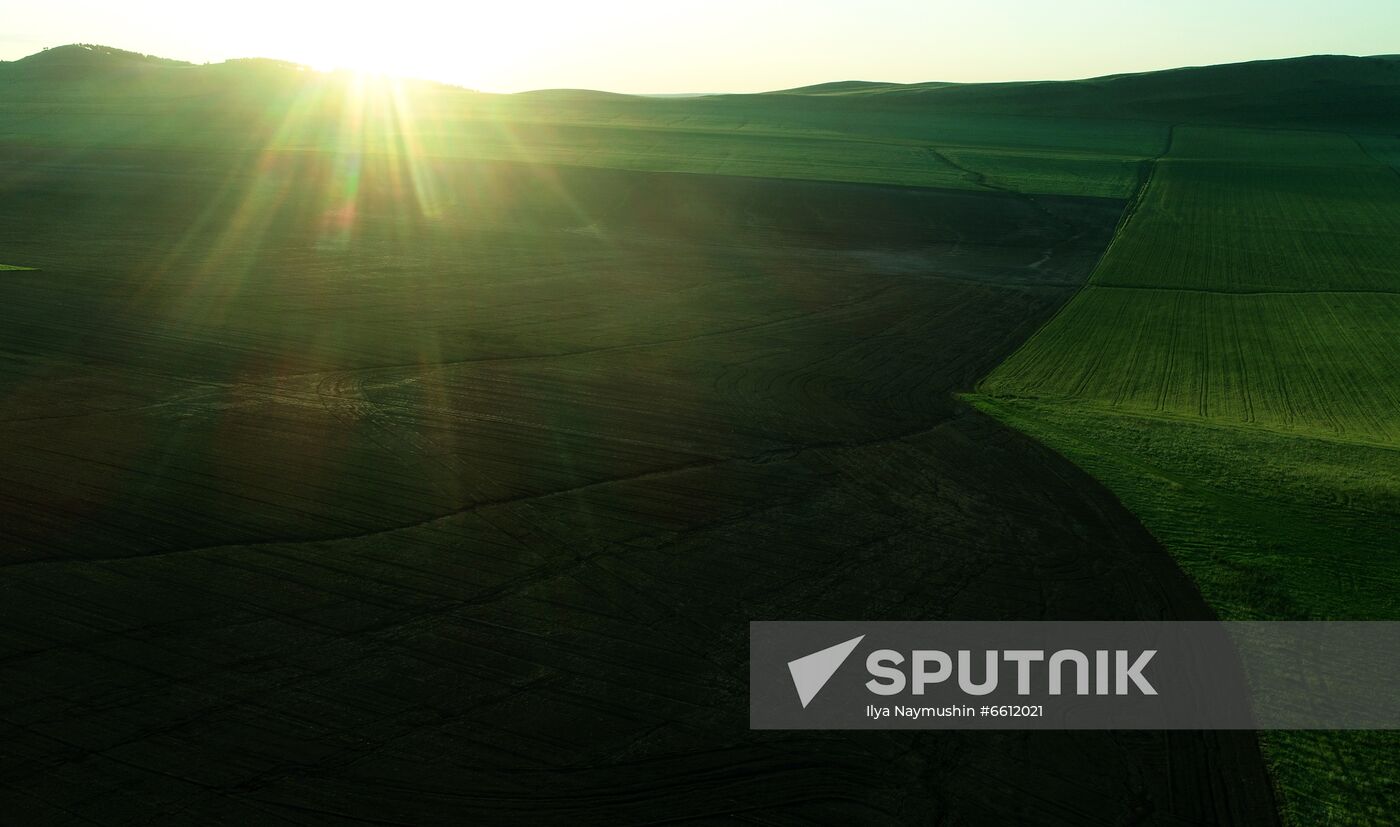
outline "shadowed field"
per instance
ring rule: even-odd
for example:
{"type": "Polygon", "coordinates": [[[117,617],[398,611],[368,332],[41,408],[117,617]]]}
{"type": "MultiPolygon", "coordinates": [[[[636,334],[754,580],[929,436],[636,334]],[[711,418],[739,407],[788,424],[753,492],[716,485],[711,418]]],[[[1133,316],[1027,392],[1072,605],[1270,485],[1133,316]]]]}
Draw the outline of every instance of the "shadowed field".
{"type": "Polygon", "coordinates": [[[1272,819],[1272,797],[1253,737],[1234,733],[766,733],[747,730],[747,622],[767,618],[1203,618],[1210,612],[1161,549],[1106,492],[1064,460],[953,400],[1045,321],[1085,277],[1120,216],[1120,201],[440,160],[431,169],[433,210],[404,209],[403,168],[367,161],[357,171],[351,216],[299,195],[339,191],[344,168],[320,156],[9,149],[0,170],[0,243],[8,260],[39,269],[0,279],[0,436],[3,440],[0,695],[3,809],[31,821],[183,819],[418,823],[486,819],[646,821],[710,815],[754,822],[841,821],[1254,823],[1272,819]]]}
{"type": "Polygon", "coordinates": [[[1395,615],[1397,238],[1400,59],[1317,57],[1048,83],[838,83],[768,94],[656,99],[567,90],[500,96],[246,60],[203,66],[75,45],[0,64],[0,680],[0,813],[24,822],[647,822],[708,818],[759,823],[1253,824],[1293,822],[1370,823],[1390,818],[1398,774],[1389,734],[1268,735],[1268,777],[1253,733],[778,733],[747,730],[747,622],[758,619],[1071,618],[1383,618],[1395,615]]]}

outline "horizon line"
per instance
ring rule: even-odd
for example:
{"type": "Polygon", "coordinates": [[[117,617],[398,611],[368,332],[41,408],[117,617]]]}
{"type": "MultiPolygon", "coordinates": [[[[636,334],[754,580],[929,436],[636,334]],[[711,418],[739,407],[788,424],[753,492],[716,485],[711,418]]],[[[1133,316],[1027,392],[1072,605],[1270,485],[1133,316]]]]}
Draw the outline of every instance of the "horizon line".
{"type": "Polygon", "coordinates": [[[17,63],[51,51],[70,48],[98,48],[193,67],[218,66],[241,61],[265,61],[326,75],[357,74],[401,81],[434,84],[476,94],[505,96],[547,93],[586,93],[645,98],[681,98],[780,94],[843,84],[864,84],[874,87],[963,86],[992,86],[1021,84],[1089,82],[1175,71],[1324,58],[1343,58],[1361,60],[1383,59],[1400,60],[1400,53],[1383,53],[1364,55],[1341,53],[1314,53],[1213,63],[1175,65],[1138,71],[1113,72],[1101,75],[1061,78],[1030,78],[988,81],[885,81],[851,78],[815,82],[797,86],[751,92],[719,91],[695,92],[625,92],[587,87],[554,86],[508,91],[495,91],[471,87],[460,83],[428,77],[388,72],[368,72],[347,67],[322,68],[290,59],[255,55],[231,57],[216,61],[196,62],[99,43],[74,42],[47,47],[13,59],[0,59],[0,65],[17,63]]]}

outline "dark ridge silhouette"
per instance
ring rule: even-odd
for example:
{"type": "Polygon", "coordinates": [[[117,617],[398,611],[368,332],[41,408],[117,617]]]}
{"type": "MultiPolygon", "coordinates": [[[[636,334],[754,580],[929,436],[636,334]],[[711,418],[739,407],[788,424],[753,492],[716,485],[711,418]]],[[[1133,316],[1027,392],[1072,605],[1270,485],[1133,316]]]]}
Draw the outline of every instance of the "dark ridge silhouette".
{"type": "MultiPolygon", "coordinates": [[[[932,114],[957,113],[1123,118],[1156,121],[1304,127],[1327,124],[1386,129],[1400,124],[1400,61],[1394,56],[1365,57],[1320,55],[1114,75],[1081,80],[990,83],[935,82],[903,84],[868,81],[839,81],[756,95],[729,94],[659,99],[673,106],[747,106],[749,101],[763,101],[765,106],[838,106],[856,110],[925,110],[932,114]]],[[[235,87],[256,93],[258,82],[275,86],[325,82],[327,75],[290,62],[260,58],[235,60],[201,66],[98,45],[80,44],[53,48],[0,66],[0,99],[51,94],[186,96],[235,87]]],[[[582,89],[546,89],[506,96],[526,103],[631,104],[645,97],[582,89]]],[[[419,81],[423,88],[462,92],[460,87],[419,81]]]]}
{"type": "Polygon", "coordinates": [[[58,80],[80,78],[95,74],[134,71],[153,68],[177,69],[193,67],[190,63],[94,44],[72,44],[48,49],[11,62],[0,62],[0,71],[4,77],[26,77],[58,80]]]}
{"type": "Polygon", "coordinates": [[[783,92],[788,95],[839,96],[850,105],[870,107],[913,106],[934,110],[1031,115],[1134,118],[1143,120],[1252,124],[1277,126],[1335,122],[1368,126],[1395,123],[1400,109],[1400,63],[1394,57],[1314,56],[1113,75],[1082,80],[963,84],[950,83],[884,84],[857,82],[826,84],[783,92]]]}

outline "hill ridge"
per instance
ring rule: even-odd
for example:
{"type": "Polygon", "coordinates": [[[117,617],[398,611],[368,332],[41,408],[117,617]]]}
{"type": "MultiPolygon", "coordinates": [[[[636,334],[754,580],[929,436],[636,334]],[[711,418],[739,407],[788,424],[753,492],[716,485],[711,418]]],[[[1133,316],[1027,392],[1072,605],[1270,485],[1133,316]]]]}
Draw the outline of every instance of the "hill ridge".
{"type": "MultiPolygon", "coordinates": [[[[887,112],[1124,119],[1171,123],[1205,123],[1351,131],[1392,131],[1400,126],[1400,60],[1392,56],[1311,55],[1108,75],[1076,80],[1041,80],[982,83],[925,82],[908,84],[853,80],[837,81],[763,93],[719,94],[662,98],[586,89],[540,89],[493,97],[541,107],[596,106],[603,110],[615,106],[719,107],[748,105],[744,101],[765,101],[781,107],[800,106],[848,112],[873,109],[887,112]]],[[[8,97],[28,101],[72,94],[112,100],[130,94],[149,100],[164,97],[184,97],[238,87],[240,94],[271,96],[306,83],[323,83],[328,76],[295,63],[257,57],[199,65],[93,44],[69,44],[0,65],[0,103],[8,97]]],[[[461,86],[402,78],[443,91],[474,91],[461,86]]]]}

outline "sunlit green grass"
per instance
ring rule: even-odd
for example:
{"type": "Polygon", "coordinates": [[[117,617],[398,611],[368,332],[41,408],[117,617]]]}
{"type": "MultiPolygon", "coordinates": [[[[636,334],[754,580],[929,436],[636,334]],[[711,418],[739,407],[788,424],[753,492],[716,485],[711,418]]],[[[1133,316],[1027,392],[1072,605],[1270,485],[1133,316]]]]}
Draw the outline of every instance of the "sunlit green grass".
{"type": "MultiPolygon", "coordinates": [[[[1116,412],[1079,405],[969,396],[973,405],[1047,444],[1095,476],[1120,498],[1169,550],[1224,620],[1400,619],[1400,557],[1395,550],[1395,526],[1400,515],[1400,448],[1373,446],[1281,434],[1255,428],[1116,412]]],[[[1392,803],[1400,796],[1400,769],[1395,732],[1269,732],[1262,739],[1289,824],[1365,825],[1390,823],[1392,803]]]]}
{"type": "Polygon", "coordinates": [[[1132,231],[1122,235],[1108,251],[1093,278],[1094,284],[1241,292],[1395,289],[1400,282],[1400,178],[1378,163],[1347,135],[1192,128],[1177,128],[1171,152],[1155,166],[1151,184],[1134,213],[1132,231]]]}
{"type": "Polygon", "coordinates": [[[968,397],[984,410],[1036,436],[1105,482],[1163,541],[1220,614],[1231,619],[1355,619],[1400,618],[1400,557],[1394,550],[1394,520],[1400,512],[1400,448],[1284,434],[1253,427],[1220,425],[1196,419],[1118,412],[1096,407],[976,396],[968,397]]]}
{"type": "MultiPolygon", "coordinates": [[[[1395,549],[1395,526],[1400,523],[1400,369],[1394,345],[1400,334],[1400,178],[1348,136],[1237,130],[1178,129],[1170,154],[1157,163],[1145,191],[1087,285],[1055,318],[981,383],[973,405],[1036,437],[1093,474],[1116,494],[1171,552],[1225,619],[1400,619],[1400,558],[1395,549]]],[[[1288,821],[1296,825],[1387,823],[1400,792],[1400,765],[1394,733],[1281,733],[1263,738],[1288,821]]]]}
{"type": "Polygon", "coordinates": [[[1056,400],[1109,412],[1163,414],[1262,427],[1282,431],[1375,442],[1400,441],[1400,359],[1393,345],[1400,326],[1400,293],[1288,292],[1265,294],[1213,293],[1167,289],[1090,287],[981,385],[989,395],[1056,400]]]}
{"type": "Polygon", "coordinates": [[[267,152],[360,152],[395,157],[407,152],[418,158],[456,158],[652,171],[1124,198],[1133,193],[1141,160],[1159,152],[1166,139],[1165,125],[1128,121],[938,113],[907,105],[863,106],[784,96],[736,96],[667,100],[571,93],[487,97],[463,91],[353,83],[341,78],[312,78],[290,87],[285,81],[253,83],[251,88],[210,94],[212,79],[202,74],[189,91],[178,108],[150,95],[59,94],[56,98],[5,100],[14,91],[0,91],[0,142],[71,147],[75,153],[98,148],[267,152]],[[368,134],[353,125],[365,122],[375,125],[368,134]]]}
{"type": "Polygon", "coordinates": [[[941,147],[942,154],[960,166],[979,174],[983,183],[991,187],[1030,193],[1046,193],[1121,198],[1130,198],[1138,184],[1139,168],[1143,161],[1142,157],[1110,154],[1106,152],[1040,150],[1021,148],[993,148],[974,146],[941,147]]]}

